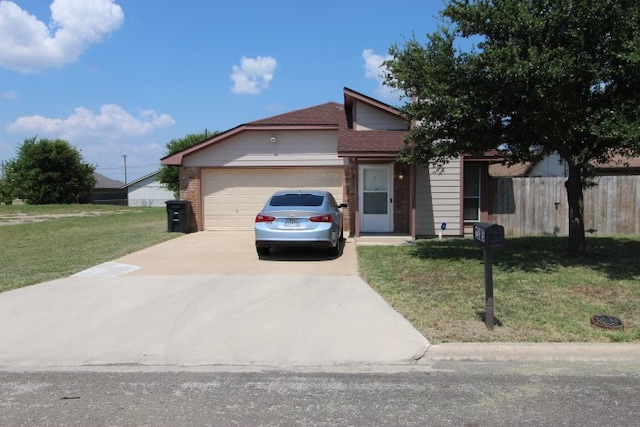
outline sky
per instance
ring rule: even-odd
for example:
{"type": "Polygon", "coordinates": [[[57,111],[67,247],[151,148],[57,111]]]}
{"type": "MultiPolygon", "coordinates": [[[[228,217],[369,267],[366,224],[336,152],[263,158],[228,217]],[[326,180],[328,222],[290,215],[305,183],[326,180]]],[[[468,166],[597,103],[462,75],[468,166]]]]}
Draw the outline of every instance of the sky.
{"type": "Polygon", "coordinates": [[[382,85],[380,65],[393,44],[402,45],[413,37],[423,41],[439,24],[438,12],[443,8],[442,0],[396,0],[392,3],[372,0],[284,0],[235,2],[202,0],[163,1],[155,0],[0,0],[0,162],[15,158],[20,145],[28,138],[64,139],[79,150],[84,161],[95,165],[98,173],[123,182],[131,182],[157,170],[169,141],[206,130],[221,132],[252,121],[328,102],[343,102],[344,86],[391,105],[402,105],[398,95],[382,85]]]}

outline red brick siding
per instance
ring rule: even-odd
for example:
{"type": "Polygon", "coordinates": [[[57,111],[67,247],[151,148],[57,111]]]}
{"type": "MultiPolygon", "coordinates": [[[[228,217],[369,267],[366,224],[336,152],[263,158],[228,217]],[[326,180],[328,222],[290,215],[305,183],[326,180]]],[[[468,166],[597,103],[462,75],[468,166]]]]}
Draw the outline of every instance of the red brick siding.
{"type": "Polygon", "coordinates": [[[346,187],[345,192],[348,202],[344,202],[349,204],[347,217],[345,219],[345,235],[354,236],[355,234],[355,225],[356,223],[355,218],[357,207],[357,203],[356,203],[358,194],[357,181],[356,177],[357,175],[358,167],[355,159],[350,156],[345,172],[345,185],[346,187]]]}
{"type": "Polygon", "coordinates": [[[180,199],[189,201],[191,204],[191,213],[189,225],[189,232],[195,232],[203,229],[201,210],[201,176],[200,169],[196,167],[182,167],[180,171],[180,199]]]}

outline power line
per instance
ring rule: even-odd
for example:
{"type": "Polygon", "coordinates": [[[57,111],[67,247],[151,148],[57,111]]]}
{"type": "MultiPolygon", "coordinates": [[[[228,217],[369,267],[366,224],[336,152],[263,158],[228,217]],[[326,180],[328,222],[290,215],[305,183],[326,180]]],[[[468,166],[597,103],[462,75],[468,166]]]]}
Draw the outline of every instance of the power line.
{"type": "MultiPolygon", "coordinates": [[[[153,163],[155,164],[134,165],[127,164],[127,168],[130,169],[141,168],[158,167],[162,165],[159,163],[153,163]]],[[[96,166],[96,169],[122,169],[122,165],[116,166],[98,166],[100,165],[96,166]]]]}

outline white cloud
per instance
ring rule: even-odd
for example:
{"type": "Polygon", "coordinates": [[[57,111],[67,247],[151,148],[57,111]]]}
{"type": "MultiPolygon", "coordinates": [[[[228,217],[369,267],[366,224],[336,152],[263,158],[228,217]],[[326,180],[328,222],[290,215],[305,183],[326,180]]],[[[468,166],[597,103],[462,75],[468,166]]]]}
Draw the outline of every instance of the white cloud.
{"type": "Polygon", "coordinates": [[[24,72],[28,72],[66,64],[75,61],[89,45],[100,42],[109,34],[119,29],[124,21],[124,14],[121,7],[112,0],[54,0],[51,4],[51,22],[47,25],[11,1],[0,0],[0,66],[24,72]]]}
{"type": "MultiPolygon", "coordinates": [[[[127,155],[127,162],[129,170],[129,178],[141,177],[159,168],[159,160],[165,153],[165,144],[170,138],[163,134],[163,129],[175,126],[175,120],[167,114],[160,114],[152,110],[143,110],[134,115],[115,104],[104,104],[97,113],[84,107],[78,107],[67,118],[52,118],[39,115],[23,116],[5,126],[7,131],[29,138],[35,135],[40,138],[62,138],[81,151],[84,161],[98,166],[97,171],[124,182],[123,155],[127,155]]],[[[11,158],[9,146],[5,147],[0,143],[0,158],[11,158]]]]}
{"type": "Polygon", "coordinates": [[[256,59],[243,57],[242,56],[240,66],[234,64],[231,78],[234,83],[232,88],[232,92],[240,94],[260,94],[263,90],[268,88],[277,65],[277,61],[273,58],[268,56],[266,57],[258,56],[256,59]]]}
{"type": "Polygon", "coordinates": [[[390,99],[391,98],[398,98],[396,91],[389,87],[384,85],[384,69],[383,62],[392,58],[388,55],[383,56],[376,54],[370,49],[364,49],[362,56],[364,60],[365,78],[376,81],[377,87],[375,91],[377,96],[390,99]]]}
{"type": "Polygon", "coordinates": [[[1,93],[0,94],[0,98],[9,99],[17,99],[18,97],[18,95],[16,91],[15,91],[12,90],[1,93]]]}
{"type": "Polygon", "coordinates": [[[167,114],[159,114],[151,110],[145,110],[139,113],[138,117],[134,117],[117,104],[104,104],[98,114],[84,107],[77,107],[74,112],[66,118],[49,118],[38,115],[21,117],[5,126],[7,131],[17,133],[34,134],[65,139],[71,142],[90,138],[99,141],[115,140],[143,136],[149,134],[157,128],[165,128],[175,125],[175,120],[167,114]]]}

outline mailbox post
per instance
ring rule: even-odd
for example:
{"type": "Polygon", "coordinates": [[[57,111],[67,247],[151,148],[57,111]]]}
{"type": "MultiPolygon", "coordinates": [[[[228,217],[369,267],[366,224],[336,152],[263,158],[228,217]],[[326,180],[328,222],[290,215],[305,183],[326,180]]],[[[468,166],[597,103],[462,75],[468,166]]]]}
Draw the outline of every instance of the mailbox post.
{"type": "Polygon", "coordinates": [[[505,241],[504,232],[504,227],[494,224],[483,223],[479,222],[474,224],[473,230],[474,240],[483,246],[484,266],[485,292],[485,324],[488,329],[492,330],[494,325],[493,283],[492,264],[492,249],[504,246],[505,241]]]}

